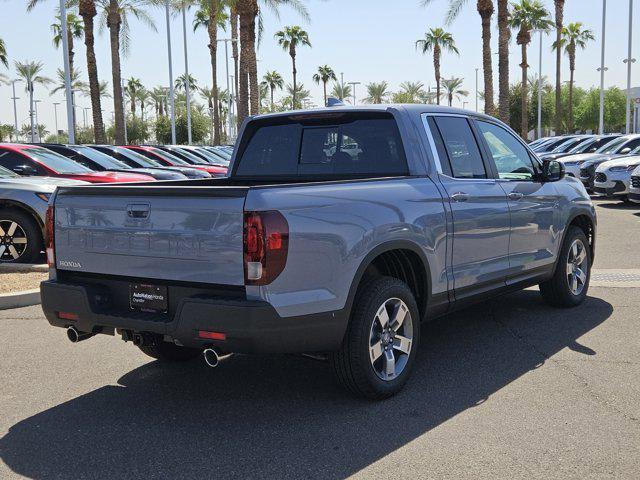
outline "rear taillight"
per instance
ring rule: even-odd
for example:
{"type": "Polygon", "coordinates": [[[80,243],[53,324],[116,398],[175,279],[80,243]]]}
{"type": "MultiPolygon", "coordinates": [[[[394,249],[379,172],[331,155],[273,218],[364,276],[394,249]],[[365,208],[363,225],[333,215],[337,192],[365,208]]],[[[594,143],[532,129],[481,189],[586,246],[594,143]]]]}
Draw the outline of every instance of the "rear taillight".
{"type": "Polygon", "coordinates": [[[54,240],[54,221],[55,213],[53,205],[49,205],[46,212],[45,223],[45,241],[47,261],[49,267],[55,267],[54,240]]]}
{"type": "Polygon", "coordinates": [[[258,212],[244,212],[244,273],[246,285],[267,285],[277,278],[284,268],[287,260],[289,233],[288,223],[282,214],[276,211],[262,211],[258,212]]]}

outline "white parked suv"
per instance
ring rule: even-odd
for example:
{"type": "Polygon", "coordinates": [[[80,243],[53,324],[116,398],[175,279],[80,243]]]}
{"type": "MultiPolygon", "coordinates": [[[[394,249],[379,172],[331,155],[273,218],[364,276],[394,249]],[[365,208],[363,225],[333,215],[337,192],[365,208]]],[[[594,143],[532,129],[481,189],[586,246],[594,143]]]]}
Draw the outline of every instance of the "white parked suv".
{"type": "Polygon", "coordinates": [[[625,200],[628,198],[632,172],[640,165],[640,156],[627,156],[604,162],[597,166],[594,179],[593,193],[611,198],[620,197],[625,200]]]}
{"type": "Polygon", "coordinates": [[[640,203],[640,166],[638,166],[631,172],[631,177],[629,191],[629,200],[636,203],[640,203]]]}

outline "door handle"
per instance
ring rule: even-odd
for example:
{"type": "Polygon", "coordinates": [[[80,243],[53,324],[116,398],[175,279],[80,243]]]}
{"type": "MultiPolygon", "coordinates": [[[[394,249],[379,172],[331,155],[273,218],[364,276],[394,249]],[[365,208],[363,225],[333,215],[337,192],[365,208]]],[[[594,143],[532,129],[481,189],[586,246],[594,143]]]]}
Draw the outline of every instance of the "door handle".
{"type": "Polygon", "coordinates": [[[518,192],[511,192],[508,194],[508,198],[511,200],[519,200],[523,198],[523,194],[518,192]]]}
{"type": "Polygon", "coordinates": [[[456,202],[464,202],[468,200],[469,199],[469,195],[467,193],[463,192],[457,192],[453,194],[452,193],[451,198],[456,202]]]}

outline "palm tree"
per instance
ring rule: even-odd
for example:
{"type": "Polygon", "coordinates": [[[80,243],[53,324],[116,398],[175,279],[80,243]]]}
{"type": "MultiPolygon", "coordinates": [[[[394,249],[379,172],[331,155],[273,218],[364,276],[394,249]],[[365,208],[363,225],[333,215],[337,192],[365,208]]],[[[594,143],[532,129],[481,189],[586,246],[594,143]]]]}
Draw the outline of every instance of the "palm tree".
{"type": "Polygon", "coordinates": [[[552,24],[549,18],[549,13],[544,6],[539,0],[519,0],[519,3],[512,4],[512,11],[510,21],[510,25],[514,30],[518,30],[517,39],[517,44],[521,46],[522,61],[520,65],[522,70],[521,114],[521,137],[526,140],[528,136],[528,80],[527,71],[528,67],[527,58],[527,47],[531,40],[531,29],[548,30],[552,24]]]}
{"type": "Polygon", "coordinates": [[[317,73],[313,75],[313,79],[316,84],[322,82],[323,86],[324,104],[326,107],[327,103],[327,84],[329,80],[337,81],[336,75],[332,68],[327,65],[318,67],[317,73]]]}
{"type": "Polygon", "coordinates": [[[452,35],[441,28],[432,28],[429,32],[425,33],[425,38],[416,41],[416,48],[420,48],[423,54],[433,51],[433,58],[435,73],[437,102],[439,105],[441,93],[440,81],[441,83],[440,72],[440,61],[442,50],[459,54],[459,53],[452,35]]]}
{"type": "Polygon", "coordinates": [[[7,54],[6,45],[3,39],[1,37],[0,40],[0,63],[4,64],[8,69],[8,58],[7,54]]]}
{"type": "MultiPolygon", "coordinates": [[[[70,71],[74,71],[74,39],[79,39],[83,37],[83,25],[79,18],[73,12],[68,12],[67,15],[67,33],[66,31],[68,46],[70,71]]],[[[59,14],[56,18],[58,22],[51,25],[51,29],[53,34],[53,43],[56,48],[59,48],[62,40],[61,33],[61,19],[59,14]]]]}
{"type": "MultiPolygon", "coordinates": [[[[508,123],[510,115],[509,113],[510,97],[509,72],[509,45],[511,34],[510,35],[509,15],[508,0],[497,0],[498,10],[497,20],[498,24],[498,53],[499,99],[499,118],[504,122],[508,123]]],[[[485,92],[485,102],[488,98],[489,92],[485,92]]]]}
{"type": "Polygon", "coordinates": [[[260,92],[257,74],[256,41],[256,18],[258,22],[258,36],[263,30],[263,24],[260,4],[274,14],[279,21],[279,7],[285,5],[290,7],[306,21],[310,18],[307,10],[301,0],[230,0],[232,7],[235,6],[239,18],[240,28],[240,65],[239,72],[235,75],[239,78],[238,85],[238,122],[239,126],[249,112],[256,115],[259,111],[259,100],[260,92]]]}
{"type": "Polygon", "coordinates": [[[144,123],[144,118],[145,108],[148,104],[151,99],[150,92],[146,88],[142,87],[136,92],[135,97],[138,102],[140,106],[141,115],[141,119],[144,123]]]}
{"type": "Polygon", "coordinates": [[[164,104],[166,97],[166,90],[162,87],[155,87],[148,93],[152,102],[153,100],[156,117],[164,116],[164,104]]]}
{"type": "Polygon", "coordinates": [[[197,88],[197,81],[190,73],[187,78],[187,74],[181,74],[175,81],[175,89],[182,91],[186,91],[186,85],[188,80],[189,91],[195,91],[197,88]]]}
{"type": "Polygon", "coordinates": [[[427,103],[428,95],[424,88],[424,84],[421,82],[415,82],[407,81],[400,84],[400,91],[393,94],[393,103],[427,103]]]}
{"type": "MultiPolygon", "coordinates": [[[[493,97],[493,76],[491,46],[491,21],[494,11],[494,7],[493,0],[478,0],[476,5],[478,13],[481,18],[482,32],[483,56],[483,64],[484,90],[486,94],[484,105],[485,107],[485,113],[491,115],[495,114],[495,107],[493,97]]],[[[462,8],[469,0],[449,0],[449,9],[447,13],[445,21],[446,25],[450,25],[460,12],[462,8]]],[[[421,5],[426,6],[434,0],[421,0],[421,5]]]]}
{"type": "Polygon", "coordinates": [[[331,92],[331,96],[335,97],[342,101],[348,98],[352,95],[352,88],[350,84],[343,85],[339,82],[335,82],[333,88],[331,92]]]}
{"type": "MultiPolygon", "coordinates": [[[[75,92],[85,92],[88,88],[88,84],[81,79],[81,74],[77,69],[73,69],[70,73],[71,87],[73,103],[72,121],[74,132],[77,130],[77,120],[75,106],[75,92]]],[[[53,94],[66,91],[65,73],[63,69],[57,69],[56,75],[57,79],[56,86],[49,92],[53,94]]]]}
{"type": "Polygon", "coordinates": [[[207,102],[208,108],[211,118],[211,124],[210,141],[213,142],[214,136],[214,122],[213,115],[214,107],[213,109],[214,101],[214,93],[211,87],[205,86],[197,88],[202,98],[207,102]]]}
{"type": "Polygon", "coordinates": [[[283,101],[283,104],[287,107],[294,110],[302,108],[305,102],[309,100],[311,96],[309,90],[305,89],[303,84],[298,85],[294,88],[292,84],[287,84],[286,88],[287,96],[283,101]]]}
{"type": "Polygon", "coordinates": [[[451,77],[453,78],[441,80],[448,100],[448,106],[452,107],[453,100],[454,98],[467,97],[469,94],[469,92],[461,88],[463,83],[463,78],[451,77]]]}
{"type": "MultiPolygon", "coordinates": [[[[569,58],[570,68],[569,95],[568,103],[569,105],[568,132],[573,131],[573,94],[576,52],[576,48],[585,49],[588,42],[595,39],[593,32],[591,30],[582,28],[583,24],[579,22],[571,23],[562,29],[562,39],[560,45],[561,49],[563,46],[565,51],[569,58]]],[[[557,50],[557,45],[554,41],[553,48],[557,50]]]]}
{"type": "Polygon", "coordinates": [[[140,80],[136,78],[132,77],[127,80],[125,88],[125,94],[129,97],[131,105],[131,109],[133,117],[135,117],[136,109],[137,92],[144,88],[140,80]]]}
{"type": "Polygon", "coordinates": [[[293,105],[297,105],[296,96],[298,91],[297,86],[297,75],[296,62],[297,46],[311,46],[307,32],[298,26],[286,26],[283,30],[276,32],[274,36],[281,47],[288,52],[291,58],[292,62],[293,89],[292,91],[293,105]]]}
{"type": "Polygon", "coordinates": [[[368,83],[366,86],[368,96],[363,100],[367,103],[378,104],[385,103],[390,93],[388,90],[388,84],[385,80],[377,83],[375,82],[368,83]]]}
{"type": "MultiPolygon", "coordinates": [[[[556,107],[555,130],[557,135],[561,131],[562,125],[562,116],[561,85],[561,49],[557,48],[556,51],[556,82],[555,87],[556,103],[556,107]]],[[[557,45],[560,45],[562,41],[563,19],[563,12],[565,0],[554,0],[555,14],[556,39],[555,41],[557,45]]]]}
{"type": "MultiPolygon", "coordinates": [[[[124,101],[122,87],[121,64],[120,59],[121,53],[126,55],[129,47],[130,37],[129,19],[132,16],[146,24],[155,31],[156,29],[152,19],[145,8],[158,2],[152,0],[99,0],[99,4],[103,10],[101,19],[109,30],[112,70],[112,77],[115,120],[115,132],[114,139],[116,144],[124,144],[124,101]]],[[[132,111],[136,108],[132,102],[132,111]]]]}
{"type": "Polygon", "coordinates": [[[14,63],[17,75],[25,84],[25,90],[29,95],[29,104],[30,128],[31,142],[35,141],[36,128],[35,123],[33,102],[34,90],[35,85],[40,85],[45,86],[51,83],[50,79],[42,75],[43,63],[41,62],[31,61],[17,62],[14,63]]]}
{"type": "Polygon", "coordinates": [[[270,93],[270,105],[271,111],[275,111],[274,100],[274,93],[275,89],[283,89],[284,85],[284,80],[278,72],[274,70],[275,71],[268,72],[263,76],[263,80],[260,85],[265,85],[269,87],[270,93]]]}

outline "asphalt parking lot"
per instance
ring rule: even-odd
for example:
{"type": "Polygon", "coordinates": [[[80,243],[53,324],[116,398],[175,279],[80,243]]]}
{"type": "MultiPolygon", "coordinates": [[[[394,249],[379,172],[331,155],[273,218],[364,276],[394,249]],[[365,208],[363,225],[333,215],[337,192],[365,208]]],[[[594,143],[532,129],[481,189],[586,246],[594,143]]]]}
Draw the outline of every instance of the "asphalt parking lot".
{"type": "Polygon", "coordinates": [[[574,310],[556,310],[545,305],[534,288],[443,318],[424,329],[421,349],[412,380],[397,397],[378,403],[355,400],[334,384],[328,366],[311,358],[234,356],[212,371],[199,361],[180,366],[165,366],[151,360],[133,347],[111,337],[94,338],[73,346],[61,329],[51,329],[37,307],[0,312],[0,478],[342,478],[350,476],[374,478],[637,478],[640,462],[640,282],[623,277],[640,271],[640,206],[629,207],[616,202],[598,201],[599,234],[593,284],[586,302],[574,310]]]}

